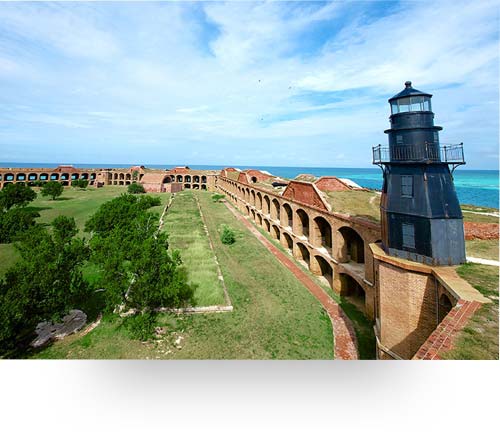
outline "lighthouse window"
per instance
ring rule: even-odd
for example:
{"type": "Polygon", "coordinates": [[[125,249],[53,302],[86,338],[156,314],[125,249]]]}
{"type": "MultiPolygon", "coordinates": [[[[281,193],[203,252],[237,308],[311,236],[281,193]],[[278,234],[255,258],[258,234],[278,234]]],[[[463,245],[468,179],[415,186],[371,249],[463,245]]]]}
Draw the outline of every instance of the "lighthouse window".
{"type": "Polygon", "coordinates": [[[403,144],[403,136],[401,135],[396,135],[396,143],[399,144],[403,144]]]}
{"type": "Polygon", "coordinates": [[[412,198],[413,196],[413,176],[401,176],[401,196],[403,197],[407,197],[412,198]]]}
{"type": "Polygon", "coordinates": [[[403,247],[414,249],[415,249],[415,228],[413,224],[406,223],[402,223],[402,237],[403,247]]]}
{"type": "Polygon", "coordinates": [[[411,111],[423,111],[423,97],[421,96],[415,96],[411,97],[411,111]]]}
{"type": "Polygon", "coordinates": [[[398,107],[398,103],[397,101],[393,101],[392,103],[391,101],[391,113],[393,114],[397,114],[399,111],[398,107]]]}
{"type": "Polygon", "coordinates": [[[409,112],[410,110],[410,97],[406,98],[399,99],[398,103],[399,105],[399,112],[409,112]]]}
{"type": "Polygon", "coordinates": [[[437,143],[435,144],[439,143],[439,139],[438,132],[434,132],[434,143],[437,143]]]}
{"type": "Polygon", "coordinates": [[[423,106],[423,110],[426,111],[431,111],[431,105],[430,98],[428,97],[424,97],[423,106]]]}

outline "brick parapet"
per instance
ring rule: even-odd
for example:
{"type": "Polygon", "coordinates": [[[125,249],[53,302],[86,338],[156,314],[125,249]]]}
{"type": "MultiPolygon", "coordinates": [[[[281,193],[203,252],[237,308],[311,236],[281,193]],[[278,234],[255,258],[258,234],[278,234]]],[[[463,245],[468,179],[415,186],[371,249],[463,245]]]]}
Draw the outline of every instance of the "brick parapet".
{"type": "Polygon", "coordinates": [[[473,301],[459,300],[456,304],[422,345],[412,359],[421,360],[439,360],[444,352],[448,351],[453,348],[453,345],[458,335],[470,319],[482,305],[479,301],[473,301]]]}

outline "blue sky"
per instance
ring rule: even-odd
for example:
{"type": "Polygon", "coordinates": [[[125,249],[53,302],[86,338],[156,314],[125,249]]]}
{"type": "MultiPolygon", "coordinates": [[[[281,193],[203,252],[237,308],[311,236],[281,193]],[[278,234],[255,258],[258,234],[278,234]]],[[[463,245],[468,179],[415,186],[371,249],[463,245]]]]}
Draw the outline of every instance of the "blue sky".
{"type": "Polygon", "coordinates": [[[498,169],[499,100],[498,39],[499,13],[495,0],[475,2],[446,1],[384,2],[234,2],[20,3],[0,2],[0,162],[23,162],[190,164],[359,167],[370,167],[372,145],[388,142],[383,130],[388,128],[389,107],[387,99],[402,89],[404,81],[412,80],[415,88],[432,93],[436,124],[443,126],[441,143],[464,142],[468,169],[498,169]]]}

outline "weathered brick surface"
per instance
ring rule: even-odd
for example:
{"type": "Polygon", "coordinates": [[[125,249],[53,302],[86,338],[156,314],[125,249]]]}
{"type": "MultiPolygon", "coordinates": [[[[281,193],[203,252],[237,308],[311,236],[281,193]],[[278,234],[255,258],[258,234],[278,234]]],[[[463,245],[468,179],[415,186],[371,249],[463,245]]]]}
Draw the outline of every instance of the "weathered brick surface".
{"type": "Polygon", "coordinates": [[[459,300],[455,306],[441,322],[415,354],[413,359],[428,360],[437,360],[441,359],[441,355],[445,352],[453,348],[453,344],[460,331],[464,328],[468,321],[481,306],[481,303],[474,301],[469,301],[459,300]]]}
{"type": "Polygon", "coordinates": [[[464,222],[465,240],[480,239],[485,240],[490,239],[499,239],[499,225],[492,223],[484,223],[464,222]]]}
{"type": "Polygon", "coordinates": [[[291,181],[286,188],[282,195],[283,197],[300,203],[307,204],[311,206],[316,207],[323,210],[329,210],[329,209],[326,203],[319,194],[313,185],[313,184],[305,182],[291,181]]]}
{"type": "Polygon", "coordinates": [[[435,281],[432,275],[407,271],[384,262],[380,262],[378,267],[379,277],[379,300],[380,326],[380,339],[384,346],[403,358],[411,358],[436,327],[437,321],[436,312],[437,308],[436,289],[435,281]]]}
{"type": "Polygon", "coordinates": [[[343,182],[339,179],[335,177],[325,177],[327,176],[319,178],[314,184],[321,190],[326,191],[340,191],[351,190],[352,188],[343,182]]]}

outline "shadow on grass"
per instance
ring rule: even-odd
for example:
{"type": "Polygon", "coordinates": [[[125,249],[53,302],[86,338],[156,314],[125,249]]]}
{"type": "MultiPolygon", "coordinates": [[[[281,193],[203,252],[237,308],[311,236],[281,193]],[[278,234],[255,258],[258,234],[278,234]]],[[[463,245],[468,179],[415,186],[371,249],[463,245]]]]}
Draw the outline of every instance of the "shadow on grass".
{"type": "Polygon", "coordinates": [[[28,212],[32,213],[39,212],[45,210],[49,210],[53,208],[51,207],[44,207],[28,206],[30,207],[25,207],[25,211],[28,212]]]}
{"type": "Polygon", "coordinates": [[[358,343],[359,358],[363,360],[374,359],[376,358],[376,341],[372,323],[355,305],[351,303],[344,297],[340,296],[338,302],[342,309],[354,325],[358,343]]]}
{"type": "MultiPolygon", "coordinates": [[[[54,340],[52,340],[42,347],[34,348],[29,344],[37,337],[33,328],[26,328],[18,336],[15,342],[16,346],[9,351],[3,354],[3,358],[10,359],[27,359],[42,352],[54,344],[54,340]]],[[[103,292],[93,292],[92,295],[87,298],[82,300],[75,308],[84,311],[87,316],[87,320],[86,325],[81,329],[83,330],[90,324],[96,320],[98,316],[103,310],[105,305],[103,292]]],[[[114,318],[107,318],[108,320],[112,320],[114,318]]]]}

